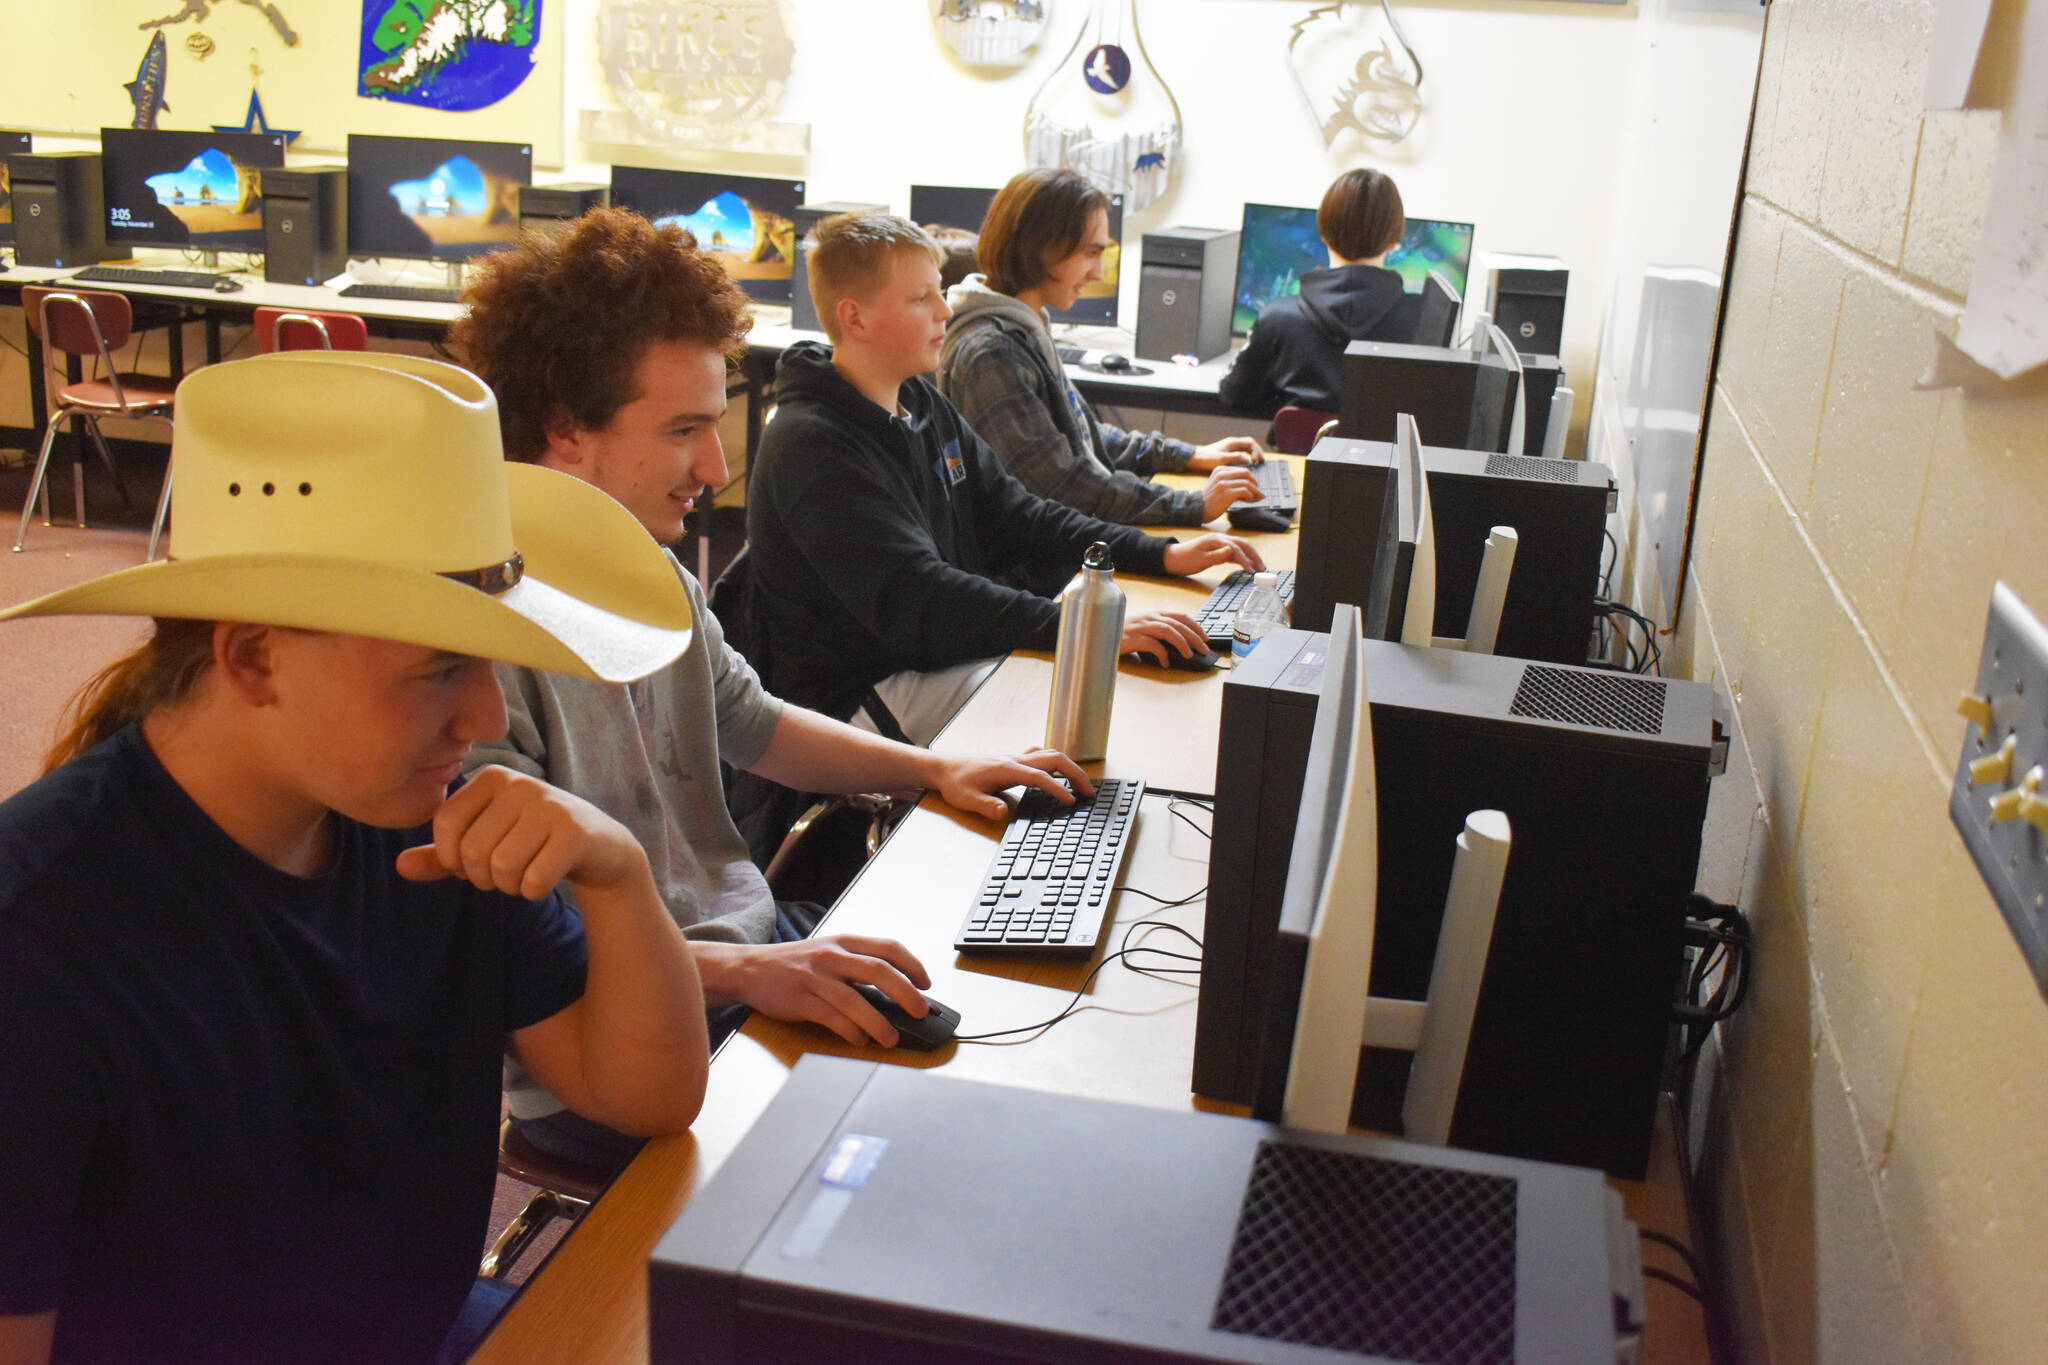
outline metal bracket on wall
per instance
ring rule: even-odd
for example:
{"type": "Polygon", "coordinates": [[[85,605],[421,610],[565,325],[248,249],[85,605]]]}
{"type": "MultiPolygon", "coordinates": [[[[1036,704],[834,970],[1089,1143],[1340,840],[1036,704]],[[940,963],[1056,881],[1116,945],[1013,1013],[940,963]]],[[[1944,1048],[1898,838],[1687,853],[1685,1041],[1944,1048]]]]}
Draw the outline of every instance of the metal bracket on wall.
{"type": "Polygon", "coordinates": [[[2048,784],[2048,630],[2002,581],[1994,589],[1976,681],[1958,702],[1958,710],[1969,722],[1954,778],[1949,806],[1951,818],[2026,957],[2044,997],[2048,997],[2048,792],[2041,789],[2048,784]]]}

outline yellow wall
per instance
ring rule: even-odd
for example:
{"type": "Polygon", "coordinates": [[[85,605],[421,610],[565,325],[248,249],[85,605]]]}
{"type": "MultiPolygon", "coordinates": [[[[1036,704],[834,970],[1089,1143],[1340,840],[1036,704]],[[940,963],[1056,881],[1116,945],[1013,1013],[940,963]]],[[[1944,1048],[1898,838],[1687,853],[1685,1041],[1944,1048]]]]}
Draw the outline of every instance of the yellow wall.
{"type": "Polygon", "coordinates": [[[1921,112],[1933,0],[1776,0],[1768,22],[1757,122],[1704,467],[1692,582],[1677,653],[1734,699],[1742,733],[1711,818],[1706,884],[1739,887],[1759,929],[1757,989],[1728,1033],[1722,1100],[1710,1128],[1708,1172],[1747,1361],[2048,1360],[2048,1009],[1948,820],[1946,793],[1964,731],[1953,701],[1974,676],[1990,589],[2000,576],[2047,613],[2048,399],[2041,384],[1998,399],[1911,390],[1932,352],[1930,336],[1960,315],[1991,166],[1995,115],[1921,112]]]}

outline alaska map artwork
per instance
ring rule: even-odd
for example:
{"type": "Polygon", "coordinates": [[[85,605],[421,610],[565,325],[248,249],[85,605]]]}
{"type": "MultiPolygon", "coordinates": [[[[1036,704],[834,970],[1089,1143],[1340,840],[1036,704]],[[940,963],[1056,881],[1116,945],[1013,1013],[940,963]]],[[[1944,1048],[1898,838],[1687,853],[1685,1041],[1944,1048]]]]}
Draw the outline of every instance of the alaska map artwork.
{"type": "Polygon", "coordinates": [[[519,86],[533,69],[543,0],[364,0],[359,65],[359,95],[451,111],[479,110],[503,99],[519,86]]]}

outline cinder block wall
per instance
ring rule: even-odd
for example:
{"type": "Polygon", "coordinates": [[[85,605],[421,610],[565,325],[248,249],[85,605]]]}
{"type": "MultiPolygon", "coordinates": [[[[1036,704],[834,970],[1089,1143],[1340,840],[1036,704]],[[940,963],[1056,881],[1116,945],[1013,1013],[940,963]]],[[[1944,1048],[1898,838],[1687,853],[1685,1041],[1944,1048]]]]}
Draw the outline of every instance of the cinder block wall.
{"type": "Polygon", "coordinates": [[[1992,397],[1914,392],[1938,329],[1951,329],[1963,306],[1991,171],[1997,116],[1921,109],[1933,0],[1776,0],[1768,18],[1755,134],[1703,471],[1692,575],[1676,656],[1735,700],[1739,743],[1715,803],[1704,883],[1753,909],[1760,938],[1758,978],[1746,1012],[1727,1028],[1722,1093],[1710,1126],[1706,1174],[1745,1361],[2048,1360],[2048,1011],[1945,814],[1948,782],[1964,732],[1953,702],[1974,676],[1991,585],[2001,577],[2048,615],[2048,386],[1992,397]]]}

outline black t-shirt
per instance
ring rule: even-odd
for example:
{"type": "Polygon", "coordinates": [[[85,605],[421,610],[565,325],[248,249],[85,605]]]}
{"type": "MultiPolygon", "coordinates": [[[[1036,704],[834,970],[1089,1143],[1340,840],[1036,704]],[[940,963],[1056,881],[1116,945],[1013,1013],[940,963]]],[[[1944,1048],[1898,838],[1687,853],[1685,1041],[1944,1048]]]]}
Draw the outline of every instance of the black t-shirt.
{"type": "Polygon", "coordinates": [[[0,804],[0,1165],[9,1189],[0,1224],[0,1314],[57,1311],[56,1361],[398,1361],[431,1358],[473,1282],[492,1197],[500,1057],[507,1033],[549,1017],[581,996],[587,959],[580,920],[558,895],[534,904],[453,882],[407,883],[392,868],[400,849],[429,841],[427,832],[376,829],[337,817],[333,865],[313,879],[282,874],[238,846],[188,798],[132,726],[0,804]]]}

